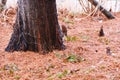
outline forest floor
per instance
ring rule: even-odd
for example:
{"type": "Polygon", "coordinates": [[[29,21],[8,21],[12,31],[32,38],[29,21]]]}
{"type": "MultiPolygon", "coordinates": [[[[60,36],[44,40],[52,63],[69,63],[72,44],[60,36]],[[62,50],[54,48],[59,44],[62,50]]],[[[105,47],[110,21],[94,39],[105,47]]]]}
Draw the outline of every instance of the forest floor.
{"type": "Polygon", "coordinates": [[[120,13],[112,13],[115,15],[116,19],[109,20],[104,17],[105,16],[93,17],[87,17],[83,14],[79,14],[67,13],[67,11],[60,11],[58,15],[59,15],[59,23],[66,26],[68,30],[68,37],[65,38],[64,41],[66,48],[64,51],[58,51],[56,50],[48,54],[44,55],[39,53],[29,52],[30,51],[24,52],[17,52],[9,53],[4,51],[4,50],[8,43],[12,33],[13,29],[13,24],[15,21],[15,12],[9,11],[11,12],[7,13],[7,17],[6,17],[1,14],[0,21],[0,80],[120,80],[120,13]],[[99,32],[102,25],[105,35],[104,37],[99,37],[99,32]]]}

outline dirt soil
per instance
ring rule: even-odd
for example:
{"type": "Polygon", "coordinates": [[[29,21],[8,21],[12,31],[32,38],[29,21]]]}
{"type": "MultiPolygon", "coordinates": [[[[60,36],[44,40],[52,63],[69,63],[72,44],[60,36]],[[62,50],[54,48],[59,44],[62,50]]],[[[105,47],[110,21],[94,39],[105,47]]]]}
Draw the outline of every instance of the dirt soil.
{"type": "Polygon", "coordinates": [[[120,80],[120,13],[112,13],[114,14],[116,18],[111,20],[106,19],[104,16],[88,17],[87,17],[83,14],[77,14],[69,13],[66,11],[59,11],[58,13],[59,17],[59,23],[66,26],[68,30],[68,36],[64,38],[64,43],[66,47],[67,48],[63,51],[58,51],[56,50],[48,54],[44,55],[40,53],[30,52],[29,51],[25,52],[15,52],[11,53],[5,52],[5,49],[8,43],[12,33],[15,19],[15,16],[16,12],[14,11],[9,11],[6,15],[6,16],[1,13],[0,18],[0,80],[120,80]],[[103,28],[105,36],[101,37],[99,37],[99,32],[102,25],[104,27],[103,28]]]}

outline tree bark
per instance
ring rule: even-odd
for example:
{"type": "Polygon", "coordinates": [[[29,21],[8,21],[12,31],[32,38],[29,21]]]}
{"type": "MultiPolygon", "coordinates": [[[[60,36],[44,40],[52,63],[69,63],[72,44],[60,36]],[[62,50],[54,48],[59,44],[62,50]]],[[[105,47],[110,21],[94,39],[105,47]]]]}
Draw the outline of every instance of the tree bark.
{"type": "Polygon", "coordinates": [[[98,5],[99,5],[98,8],[108,19],[114,19],[115,17],[108,11],[103,7],[100,5],[99,4],[96,0],[87,0],[96,7],[98,5]]]}
{"type": "Polygon", "coordinates": [[[17,16],[14,28],[14,30],[9,43],[5,50],[9,52],[14,51],[25,51],[29,50],[30,51],[41,52],[45,53],[51,51],[55,50],[53,49],[58,49],[60,50],[65,48],[65,47],[62,40],[62,33],[59,26],[57,15],[56,4],[56,0],[19,0],[18,3],[18,7],[17,16]]]}

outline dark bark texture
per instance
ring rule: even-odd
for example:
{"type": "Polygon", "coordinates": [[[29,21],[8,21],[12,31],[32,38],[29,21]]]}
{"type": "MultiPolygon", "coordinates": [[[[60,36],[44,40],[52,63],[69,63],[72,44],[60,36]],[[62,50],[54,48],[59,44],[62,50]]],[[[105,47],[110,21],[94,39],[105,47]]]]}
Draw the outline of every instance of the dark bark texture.
{"type": "Polygon", "coordinates": [[[108,11],[103,7],[101,5],[99,5],[99,3],[96,0],[88,0],[91,4],[93,4],[95,7],[98,6],[98,8],[108,19],[114,19],[115,17],[111,14],[111,12],[108,11]],[[99,6],[98,6],[99,5],[99,6]]]}
{"type": "Polygon", "coordinates": [[[19,0],[18,3],[18,9],[17,13],[16,22],[14,26],[14,30],[9,43],[5,50],[9,52],[14,51],[30,51],[41,52],[45,53],[51,51],[53,51],[55,49],[60,49],[58,50],[64,49],[64,45],[62,39],[62,33],[59,26],[57,15],[56,4],[56,0],[19,0]]]}

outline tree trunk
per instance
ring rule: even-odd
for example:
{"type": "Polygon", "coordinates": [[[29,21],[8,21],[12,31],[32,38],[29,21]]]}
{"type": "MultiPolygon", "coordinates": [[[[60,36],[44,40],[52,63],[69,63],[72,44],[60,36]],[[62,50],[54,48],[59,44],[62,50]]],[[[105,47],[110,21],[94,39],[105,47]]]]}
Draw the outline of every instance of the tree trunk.
{"type": "Polygon", "coordinates": [[[57,15],[56,4],[56,0],[19,0],[18,3],[18,9],[16,21],[14,28],[14,31],[12,35],[9,43],[6,49],[5,50],[9,52],[14,51],[25,51],[29,50],[30,51],[41,52],[45,52],[53,51],[55,49],[60,49],[60,50],[65,48],[62,39],[62,33],[59,26],[57,15]]]}
{"type": "Polygon", "coordinates": [[[87,0],[96,7],[98,5],[99,5],[98,8],[108,19],[114,19],[115,17],[108,11],[100,5],[99,4],[96,0],[87,0]]]}

